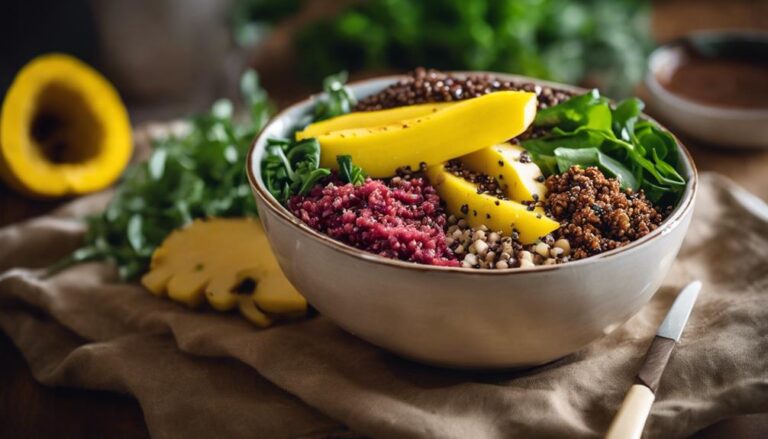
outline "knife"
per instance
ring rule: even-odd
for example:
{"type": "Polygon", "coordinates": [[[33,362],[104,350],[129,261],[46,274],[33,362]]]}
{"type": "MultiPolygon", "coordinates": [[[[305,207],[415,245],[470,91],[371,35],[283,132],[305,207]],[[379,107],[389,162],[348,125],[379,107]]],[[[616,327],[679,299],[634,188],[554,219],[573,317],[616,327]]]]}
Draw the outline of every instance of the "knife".
{"type": "Polygon", "coordinates": [[[606,439],[640,439],[644,426],[655,398],[662,374],[667,364],[674,347],[679,340],[683,331],[702,285],[700,281],[694,281],[683,288],[661,324],[646,354],[644,362],[637,375],[635,384],[631,387],[626,396],[606,435],[606,439]]]}

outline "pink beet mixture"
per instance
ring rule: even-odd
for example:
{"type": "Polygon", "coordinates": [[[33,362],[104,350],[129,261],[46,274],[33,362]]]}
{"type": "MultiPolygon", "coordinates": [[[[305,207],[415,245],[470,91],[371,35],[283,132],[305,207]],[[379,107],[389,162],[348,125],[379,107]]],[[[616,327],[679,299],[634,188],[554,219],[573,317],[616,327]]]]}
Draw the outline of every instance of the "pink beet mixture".
{"type": "Polygon", "coordinates": [[[440,205],[440,199],[434,188],[421,178],[414,178],[410,180],[394,179],[388,183],[368,178],[365,183],[357,187],[335,180],[324,186],[318,185],[305,196],[293,196],[288,203],[288,208],[307,225],[333,238],[363,250],[391,258],[431,265],[458,266],[458,262],[450,249],[446,246],[444,228],[446,217],[440,205]]]}

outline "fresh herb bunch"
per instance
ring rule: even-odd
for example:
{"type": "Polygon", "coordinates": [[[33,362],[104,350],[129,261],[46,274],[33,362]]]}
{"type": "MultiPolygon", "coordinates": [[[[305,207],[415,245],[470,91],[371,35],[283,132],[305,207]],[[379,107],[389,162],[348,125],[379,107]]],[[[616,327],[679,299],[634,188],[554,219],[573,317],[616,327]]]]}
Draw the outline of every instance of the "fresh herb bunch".
{"type": "Polygon", "coordinates": [[[355,186],[359,186],[365,182],[366,175],[361,167],[357,166],[352,163],[352,157],[349,155],[337,155],[337,162],[339,166],[339,176],[344,182],[351,183],[355,186]]]}
{"type": "Polygon", "coordinates": [[[248,118],[240,123],[234,120],[232,103],[227,100],[216,101],[210,112],[193,118],[189,122],[189,132],[180,136],[172,136],[154,142],[152,154],[147,161],[134,165],[127,171],[105,211],[87,218],[88,230],[84,246],[52,268],[52,272],[73,263],[89,260],[110,260],[116,264],[123,279],[130,280],[147,270],[153,251],[173,230],[191,222],[195,218],[253,216],[257,213],[245,171],[245,161],[250,142],[267,122],[271,109],[266,94],[260,86],[256,72],[247,71],[241,81],[241,89],[248,111],[248,118]]]}
{"type": "Polygon", "coordinates": [[[341,69],[355,70],[392,68],[409,69],[425,64],[438,69],[490,70],[517,73],[571,83],[588,83],[598,86],[616,96],[630,94],[632,85],[642,78],[646,56],[651,46],[649,19],[649,2],[642,0],[484,0],[461,1],[448,0],[368,0],[346,8],[329,20],[316,23],[297,36],[296,43],[302,73],[314,80],[341,69]]]}
{"type": "Polygon", "coordinates": [[[540,111],[534,122],[535,127],[551,129],[546,136],[523,141],[522,145],[530,152],[533,159],[546,175],[566,171],[574,164],[582,167],[596,166],[609,176],[617,178],[623,187],[635,190],[642,189],[651,201],[664,205],[672,204],[678,200],[687,183],[677,170],[680,163],[675,138],[656,124],[640,118],[644,105],[642,101],[636,98],[627,99],[611,107],[609,100],[601,96],[596,89],[585,94],[574,97],[560,104],[540,111]]]}

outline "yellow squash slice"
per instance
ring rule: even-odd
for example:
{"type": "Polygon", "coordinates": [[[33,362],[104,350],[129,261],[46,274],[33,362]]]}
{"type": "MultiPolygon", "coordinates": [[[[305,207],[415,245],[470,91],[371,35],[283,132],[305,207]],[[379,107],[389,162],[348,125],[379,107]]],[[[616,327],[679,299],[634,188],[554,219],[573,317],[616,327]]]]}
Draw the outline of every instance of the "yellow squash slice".
{"type": "Polygon", "coordinates": [[[470,169],[496,178],[506,196],[512,200],[521,201],[533,201],[534,197],[543,200],[546,193],[546,187],[540,180],[543,176],[542,172],[538,166],[529,160],[520,160],[524,150],[522,146],[505,143],[480,150],[458,159],[470,169]]]}
{"type": "Polygon", "coordinates": [[[444,201],[449,212],[460,218],[465,218],[472,227],[478,227],[485,224],[490,230],[511,234],[513,230],[518,230],[520,241],[524,244],[530,244],[535,242],[540,238],[559,228],[559,223],[545,216],[543,209],[538,207],[531,211],[524,205],[515,201],[507,200],[501,200],[489,194],[478,194],[476,185],[447,171],[445,165],[441,164],[427,168],[427,175],[431,183],[437,190],[439,195],[444,201]]]}
{"type": "MultiPolygon", "coordinates": [[[[532,123],[536,113],[536,95],[528,92],[502,91],[447,105],[435,112],[389,124],[337,130],[329,133],[310,136],[315,130],[311,125],[303,132],[297,133],[297,139],[316,137],[321,146],[321,166],[334,169],[338,167],[336,160],[337,155],[351,155],[353,162],[373,178],[386,178],[394,175],[397,168],[404,166],[418,169],[421,163],[433,165],[503,142],[520,134],[532,123]]],[[[398,111],[407,112],[409,107],[403,107],[398,111]]],[[[396,118],[390,114],[384,119],[396,118]]],[[[383,110],[391,113],[399,110],[383,110]]],[[[376,115],[366,115],[372,118],[376,115]]]]}
{"type": "Polygon", "coordinates": [[[329,134],[334,131],[349,129],[373,127],[394,124],[401,121],[424,116],[437,112],[453,104],[451,103],[430,103],[424,104],[407,106],[384,110],[355,112],[314,123],[308,126],[302,131],[297,133],[297,137],[301,139],[319,136],[329,134]]]}
{"type": "Polygon", "coordinates": [[[304,315],[307,309],[307,303],[284,276],[270,248],[260,223],[249,219],[213,219],[205,221],[199,220],[182,229],[173,232],[153,254],[150,271],[142,277],[142,284],[153,293],[160,296],[166,295],[172,299],[192,307],[201,306],[206,300],[215,309],[225,311],[237,308],[250,321],[262,327],[268,326],[279,317],[298,317],[304,315]]]}
{"type": "Polygon", "coordinates": [[[39,57],[28,64],[19,72],[5,96],[0,117],[0,176],[7,184],[21,192],[38,197],[56,197],[90,192],[106,188],[118,178],[126,166],[132,154],[131,128],[127,112],[113,86],[95,70],[70,55],[53,54],[39,57]]]}

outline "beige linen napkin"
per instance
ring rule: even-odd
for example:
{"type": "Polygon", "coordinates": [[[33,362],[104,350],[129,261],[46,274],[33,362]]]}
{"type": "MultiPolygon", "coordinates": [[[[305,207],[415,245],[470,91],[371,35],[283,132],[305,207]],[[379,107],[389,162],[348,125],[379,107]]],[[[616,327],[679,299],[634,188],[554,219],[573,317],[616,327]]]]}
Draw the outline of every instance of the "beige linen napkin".
{"type": "Polygon", "coordinates": [[[53,214],[0,230],[0,282],[0,328],[9,335],[25,356],[36,378],[45,385],[111,390],[133,394],[140,404],[153,437],[285,437],[338,435],[347,425],[353,432],[378,437],[506,438],[511,437],[598,437],[604,432],[632,379],[658,324],[678,290],[688,280],[699,277],[705,285],[680,344],[663,377],[658,397],[646,429],[646,437],[682,438],[718,420],[732,415],[768,411],[768,218],[758,201],[754,210],[744,206],[745,194],[722,177],[704,174],[694,219],[680,255],[664,285],[646,308],[619,329],[577,353],[546,366],[525,372],[465,372],[437,369],[403,360],[345,333],[321,316],[260,331],[237,316],[193,311],[151,295],[137,285],[116,283],[114,268],[95,262],[72,268],[44,280],[39,269],[77,247],[84,229],[75,217],[102,207],[108,194],[82,199],[53,214]]]}

